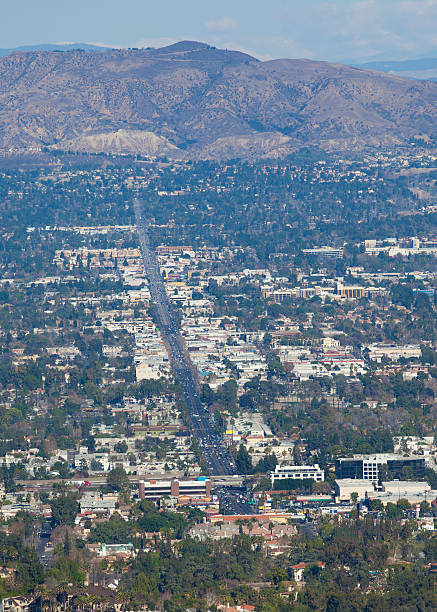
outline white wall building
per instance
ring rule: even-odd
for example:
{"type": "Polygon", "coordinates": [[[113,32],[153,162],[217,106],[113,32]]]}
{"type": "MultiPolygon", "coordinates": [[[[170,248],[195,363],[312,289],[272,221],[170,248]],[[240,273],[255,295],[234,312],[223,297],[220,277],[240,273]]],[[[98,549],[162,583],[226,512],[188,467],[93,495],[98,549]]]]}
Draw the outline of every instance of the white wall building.
{"type": "Polygon", "coordinates": [[[394,361],[398,361],[402,357],[407,359],[412,358],[421,358],[421,349],[419,345],[401,345],[379,344],[372,344],[367,347],[369,351],[369,358],[378,362],[384,357],[385,357],[394,361]]]}
{"type": "Polygon", "coordinates": [[[324,471],[320,469],[319,464],[312,465],[314,466],[281,465],[277,465],[274,471],[270,473],[272,485],[273,487],[276,482],[286,479],[294,479],[298,480],[303,479],[311,479],[317,482],[321,482],[324,481],[324,471]]]}

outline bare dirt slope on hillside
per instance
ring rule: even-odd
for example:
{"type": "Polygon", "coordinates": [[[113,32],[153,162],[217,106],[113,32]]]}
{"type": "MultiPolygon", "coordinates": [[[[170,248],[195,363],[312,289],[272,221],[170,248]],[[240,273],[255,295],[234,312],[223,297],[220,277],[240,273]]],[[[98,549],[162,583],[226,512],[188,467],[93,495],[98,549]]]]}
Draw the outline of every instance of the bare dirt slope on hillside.
{"type": "Polygon", "coordinates": [[[184,42],[157,50],[117,50],[100,53],[81,51],[55,52],[16,52],[0,58],[0,150],[48,146],[62,150],[160,155],[177,158],[283,156],[301,146],[316,145],[333,150],[356,149],[369,145],[384,146],[402,143],[417,134],[436,137],[437,83],[407,80],[383,73],[335,64],[305,60],[279,60],[261,62],[243,53],[216,49],[200,43],[184,42]]]}

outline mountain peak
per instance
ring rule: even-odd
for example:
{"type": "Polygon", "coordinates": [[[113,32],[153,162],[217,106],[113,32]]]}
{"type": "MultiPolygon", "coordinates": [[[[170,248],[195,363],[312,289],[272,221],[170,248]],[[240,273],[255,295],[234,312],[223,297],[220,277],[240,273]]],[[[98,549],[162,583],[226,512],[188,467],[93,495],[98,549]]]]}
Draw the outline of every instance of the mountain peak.
{"type": "Polygon", "coordinates": [[[197,41],[184,40],[172,44],[155,50],[158,52],[163,53],[184,53],[202,50],[211,49],[211,47],[209,44],[197,41]]]}

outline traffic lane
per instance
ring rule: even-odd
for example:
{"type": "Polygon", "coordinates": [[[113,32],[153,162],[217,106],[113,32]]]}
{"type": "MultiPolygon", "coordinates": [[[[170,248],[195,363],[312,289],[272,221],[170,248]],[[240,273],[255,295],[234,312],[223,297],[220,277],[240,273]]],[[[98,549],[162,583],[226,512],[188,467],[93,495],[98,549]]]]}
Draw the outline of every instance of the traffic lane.
{"type": "MultiPolygon", "coordinates": [[[[191,415],[197,410],[199,415],[203,407],[198,399],[197,386],[193,378],[189,362],[181,347],[179,332],[171,316],[169,304],[163,281],[155,255],[152,251],[148,235],[148,225],[143,218],[139,201],[135,200],[134,205],[140,244],[140,249],[142,256],[146,275],[149,281],[149,285],[152,301],[156,306],[164,337],[167,341],[170,348],[172,361],[178,367],[174,368],[178,378],[182,381],[187,404],[191,415]]],[[[213,471],[219,474],[234,473],[234,466],[228,451],[223,447],[219,457],[210,440],[211,425],[205,414],[205,418],[201,420],[198,430],[198,435],[208,453],[207,462],[213,471]]]]}

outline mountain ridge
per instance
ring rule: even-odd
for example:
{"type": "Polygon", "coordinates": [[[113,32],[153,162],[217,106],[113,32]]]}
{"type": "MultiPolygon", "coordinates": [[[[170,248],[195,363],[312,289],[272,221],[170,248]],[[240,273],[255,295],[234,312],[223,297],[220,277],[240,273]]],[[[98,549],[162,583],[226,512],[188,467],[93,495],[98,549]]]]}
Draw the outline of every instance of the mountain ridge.
{"type": "Polygon", "coordinates": [[[112,48],[110,46],[87,44],[89,43],[45,43],[37,45],[24,45],[13,48],[0,48],[0,57],[7,55],[11,53],[23,51],[23,52],[40,51],[55,51],[66,52],[74,50],[79,50],[92,52],[103,52],[112,48]]]}
{"type": "Polygon", "coordinates": [[[404,143],[419,133],[434,139],[436,134],[437,83],[410,80],[361,68],[304,59],[280,59],[263,62],[243,52],[220,49],[194,41],[182,41],[159,49],[112,49],[97,53],[84,50],[73,50],[63,53],[47,51],[17,51],[0,58],[0,149],[48,148],[89,152],[98,152],[95,147],[102,146],[102,152],[125,153],[183,158],[282,157],[301,147],[320,146],[328,150],[362,149],[368,146],[390,146],[404,143]],[[111,141],[114,150],[107,150],[111,141]]]}
{"type": "Polygon", "coordinates": [[[418,80],[428,80],[437,81],[437,58],[429,57],[424,58],[392,61],[381,61],[367,62],[356,66],[366,69],[375,70],[385,72],[402,77],[418,80]]]}

